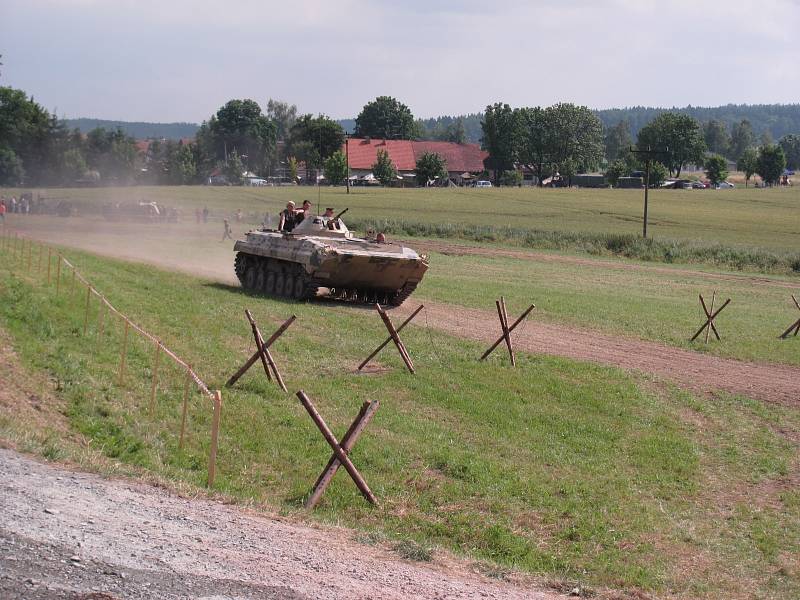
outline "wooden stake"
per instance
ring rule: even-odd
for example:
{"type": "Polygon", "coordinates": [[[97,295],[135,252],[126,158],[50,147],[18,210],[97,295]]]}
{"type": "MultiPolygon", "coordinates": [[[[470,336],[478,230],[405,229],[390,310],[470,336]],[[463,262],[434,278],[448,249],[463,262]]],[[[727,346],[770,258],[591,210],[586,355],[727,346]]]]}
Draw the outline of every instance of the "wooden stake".
{"type": "Polygon", "coordinates": [[[37,267],[37,272],[41,272],[41,266],[43,255],[43,248],[42,244],[39,244],[38,260],[37,267]]]}
{"type": "Polygon", "coordinates": [[[125,325],[121,353],[119,371],[119,385],[122,386],[124,382],[124,378],[126,363],[127,348],[128,342],[129,328],[130,324],[126,317],[124,320],[125,325]]]}
{"type": "Polygon", "coordinates": [[[502,295],[499,301],[496,301],[496,304],[501,324],[501,328],[503,333],[511,361],[512,366],[516,366],[514,353],[509,330],[508,323],[507,313],[504,298],[502,295]]]}
{"type": "Polygon", "coordinates": [[[218,437],[221,414],[222,399],[220,390],[215,392],[213,417],[212,419],[211,442],[208,471],[208,487],[213,487],[216,473],[216,463],[218,444],[218,437]]]}
{"type": "MultiPolygon", "coordinates": [[[[248,360],[226,383],[226,387],[229,387],[235,384],[249,369],[256,362],[260,359],[260,353],[258,349],[256,351],[248,360]]],[[[275,333],[263,344],[265,349],[267,349],[276,341],[297,318],[294,314],[288,319],[287,319],[275,333]]]]}
{"type": "MultiPolygon", "coordinates": [[[[531,304],[522,314],[508,329],[509,335],[522,322],[533,309],[535,309],[535,305],[531,304]]],[[[486,350],[479,360],[483,360],[487,358],[506,338],[505,334],[503,334],[495,341],[491,347],[486,350]]]]}
{"type": "Polygon", "coordinates": [[[152,376],[152,380],[149,409],[151,414],[153,414],[155,409],[155,404],[158,379],[158,374],[161,352],[161,344],[159,340],[156,344],[152,376]]]}
{"type": "Polygon", "coordinates": [[[76,272],[74,266],[72,270],[71,285],[71,293],[74,294],[75,288],[76,276],[76,272]]]}
{"type": "MultiPolygon", "coordinates": [[[[786,339],[793,330],[794,332],[793,336],[797,336],[800,331],[800,319],[799,319],[791,325],[778,337],[782,339],[786,339]]],[[[796,307],[800,310],[800,302],[796,299],[794,295],[790,295],[796,307]]]]}
{"type": "Polygon", "coordinates": [[[48,247],[48,253],[47,274],[47,284],[49,287],[51,280],[51,252],[52,254],[51,248],[48,247]]]}
{"type": "Polygon", "coordinates": [[[181,423],[179,441],[179,449],[183,449],[185,429],[187,415],[189,394],[191,381],[192,381],[190,373],[191,366],[188,366],[186,373],[183,397],[183,401],[181,423]]]}
{"type": "Polygon", "coordinates": [[[83,331],[83,335],[86,336],[87,332],[89,317],[89,313],[91,293],[92,290],[90,286],[87,286],[87,292],[85,310],[85,314],[83,331]]]}
{"type": "Polygon", "coordinates": [[[376,308],[399,352],[401,357],[408,369],[413,374],[415,374],[414,365],[404,345],[392,323],[389,317],[379,304],[375,304],[376,308]]]}
{"type": "Polygon", "coordinates": [[[707,320],[697,331],[692,337],[689,341],[694,341],[703,331],[705,329],[710,326],[714,331],[719,340],[719,336],[716,332],[716,329],[713,323],[714,320],[718,315],[731,301],[729,297],[715,312],[711,313],[710,311],[705,311],[705,304],[701,299],[701,303],[707,316],[707,320]]]}
{"type": "MultiPolygon", "coordinates": [[[[711,320],[709,320],[705,335],[705,343],[708,343],[712,324],[713,324],[711,320]]],[[[709,312],[709,313],[713,313],[715,301],[715,290],[712,294],[711,306],[709,312]]],[[[715,332],[716,334],[716,329],[715,332]]]]}
{"type": "Polygon", "coordinates": [[[32,244],[32,240],[29,240],[28,246],[27,265],[27,270],[29,274],[31,270],[31,266],[32,244]]]}
{"type": "MultiPolygon", "coordinates": [[[[365,401],[362,406],[358,414],[343,438],[342,437],[341,447],[343,451],[349,454],[356,442],[378,408],[380,402],[376,400],[375,402],[365,401]]],[[[335,475],[338,469],[341,464],[334,453],[318,478],[313,487],[312,492],[305,504],[305,508],[312,509],[316,506],[335,475]]]]}
{"type": "Polygon", "coordinates": [[[304,391],[300,390],[296,394],[329,445],[337,458],[347,471],[362,494],[370,503],[377,505],[378,501],[370,489],[365,481],[342,448],[304,391]]]}
{"type": "MultiPolygon", "coordinates": [[[[375,350],[359,365],[357,370],[361,370],[388,344],[393,341],[391,335],[375,350]]],[[[396,328],[398,334],[406,325],[410,323],[413,319],[424,307],[424,305],[420,305],[403,323],[396,328]]]]}

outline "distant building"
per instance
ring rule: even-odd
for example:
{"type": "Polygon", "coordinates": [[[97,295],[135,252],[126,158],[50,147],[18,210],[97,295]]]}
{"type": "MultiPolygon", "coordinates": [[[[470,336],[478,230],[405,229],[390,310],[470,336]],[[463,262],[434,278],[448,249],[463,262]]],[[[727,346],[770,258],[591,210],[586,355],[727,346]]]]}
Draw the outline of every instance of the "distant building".
{"type": "Polygon", "coordinates": [[[361,138],[349,138],[341,150],[347,154],[351,177],[358,177],[368,182],[372,173],[372,165],[376,162],[378,150],[383,150],[387,152],[397,171],[399,178],[406,180],[414,180],[417,160],[425,153],[437,153],[446,161],[449,179],[457,185],[468,183],[477,175],[486,170],[484,162],[488,157],[488,153],[484,151],[476,144],[459,144],[451,142],[428,141],[392,140],[361,138]]]}

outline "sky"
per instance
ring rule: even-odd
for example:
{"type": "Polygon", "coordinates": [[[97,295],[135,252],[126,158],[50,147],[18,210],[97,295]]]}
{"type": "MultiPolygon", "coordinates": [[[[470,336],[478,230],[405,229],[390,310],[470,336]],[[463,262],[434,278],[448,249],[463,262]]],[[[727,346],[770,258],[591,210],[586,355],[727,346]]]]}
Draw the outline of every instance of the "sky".
{"type": "Polygon", "coordinates": [[[0,85],[22,89],[59,116],[159,122],[202,122],[231,98],[253,98],[265,109],[269,98],[295,103],[301,113],[322,113],[337,119],[355,117],[365,104],[381,94],[393,96],[410,107],[416,118],[481,112],[489,103],[505,102],[513,106],[543,106],[568,101],[594,108],[637,106],[714,106],[731,103],[800,103],[800,0],[562,0],[558,1],[466,0],[296,0],[277,2],[266,0],[0,0],[0,85]]]}

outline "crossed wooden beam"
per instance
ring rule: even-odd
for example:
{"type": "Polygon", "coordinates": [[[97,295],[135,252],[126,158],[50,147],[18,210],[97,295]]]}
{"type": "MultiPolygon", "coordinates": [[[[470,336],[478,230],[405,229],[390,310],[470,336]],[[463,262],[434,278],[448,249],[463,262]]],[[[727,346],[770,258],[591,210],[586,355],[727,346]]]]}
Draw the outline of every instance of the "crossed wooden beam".
{"type": "Polygon", "coordinates": [[[374,505],[379,503],[364,479],[349,458],[349,454],[359,437],[379,406],[379,401],[372,402],[368,401],[364,402],[358,414],[340,443],[331,431],[305,392],[301,390],[295,393],[331,448],[333,454],[315,484],[311,494],[305,504],[306,508],[313,509],[319,501],[338,470],[339,466],[343,466],[367,501],[374,505]]]}
{"type": "Polygon", "coordinates": [[[699,296],[700,302],[706,317],[706,321],[694,335],[690,341],[694,341],[705,329],[705,343],[707,344],[709,340],[709,336],[712,331],[719,342],[721,340],[720,336],[714,324],[714,320],[725,307],[731,302],[730,297],[714,312],[715,292],[713,292],[710,308],[707,308],[705,301],[701,293],[699,296]]]}
{"type": "Polygon", "coordinates": [[[389,333],[389,337],[360,364],[357,370],[360,371],[387,345],[393,340],[403,361],[410,372],[415,375],[414,366],[408,352],[398,334],[406,325],[410,323],[413,319],[424,307],[424,305],[420,305],[399,327],[395,328],[390,318],[380,304],[376,304],[375,307],[386,327],[389,333]]]}
{"type": "Polygon", "coordinates": [[[503,335],[479,358],[484,361],[503,341],[505,341],[513,367],[516,365],[514,350],[510,335],[513,330],[520,324],[535,307],[532,303],[513,324],[509,327],[508,318],[504,297],[501,296],[499,300],[495,301],[503,335]]]}
{"type": "Polygon", "coordinates": [[[270,352],[269,348],[286,330],[297,318],[294,314],[282,324],[269,339],[265,342],[257,325],[250,311],[246,309],[245,314],[251,326],[256,344],[257,350],[248,360],[226,383],[227,388],[233,386],[249,369],[254,364],[260,359],[267,377],[271,381],[274,377],[270,372],[271,369],[276,380],[284,392],[288,392],[282,377],[270,352]]]}
{"type": "MultiPolygon", "coordinates": [[[[800,331],[800,318],[787,329],[779,336],[782,339],[788,338],[790,334],[794,329],[794,336],[797,336],[800,331]]],[[[791,296],[793,301],[796,307],[800,310],[800,304],[793,294],[791,296]]]]}

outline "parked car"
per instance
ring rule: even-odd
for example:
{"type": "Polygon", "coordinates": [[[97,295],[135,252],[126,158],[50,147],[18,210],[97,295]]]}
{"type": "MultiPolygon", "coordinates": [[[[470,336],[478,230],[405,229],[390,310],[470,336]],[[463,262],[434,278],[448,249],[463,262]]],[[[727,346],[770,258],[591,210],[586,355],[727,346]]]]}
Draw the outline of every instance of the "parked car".
{"type": "Polygon", "coordinates": [[[476,182],[476,187],[482,188],[485,187],[493,187],[491,181],[485,180],[480,180],[476,182]]]}
{"type": "Polygon", "coordinates": [[[715,187],[715,189],[726,189],[735,188],[735,184],[725,181],[723,181],[718,183],[715,187]]]}
{"type": "Polygon", "coordinates": [[[708,186],[706,184],[700,181],[696,181],[692,182],[692,188],[695,189],[704,189],[708,186]]]}

